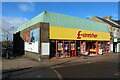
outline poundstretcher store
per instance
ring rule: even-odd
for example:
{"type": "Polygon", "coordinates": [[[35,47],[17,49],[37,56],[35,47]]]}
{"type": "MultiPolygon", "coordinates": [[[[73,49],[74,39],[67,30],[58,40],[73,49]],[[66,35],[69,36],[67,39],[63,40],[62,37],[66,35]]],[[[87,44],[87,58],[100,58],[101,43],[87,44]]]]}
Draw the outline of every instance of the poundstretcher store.
{"type": "Polygon", "coordinates": [[[87,54],[91,55],[105,54],[109,52],[110,34],[107,26],[108,25],[96,22],[95,22],[88,20],[61,14],[50,12],[45,11],[43,12],[26,23],[20,26],[19,26],[18,30],[19,32],[17,34],[19,33],[21,38],[24,42],[24,49],[25,55],[35,59],[44,59],[46,58],[51,59],[56,58],[54,59],[69,57],[82,55],[87,54]]]}

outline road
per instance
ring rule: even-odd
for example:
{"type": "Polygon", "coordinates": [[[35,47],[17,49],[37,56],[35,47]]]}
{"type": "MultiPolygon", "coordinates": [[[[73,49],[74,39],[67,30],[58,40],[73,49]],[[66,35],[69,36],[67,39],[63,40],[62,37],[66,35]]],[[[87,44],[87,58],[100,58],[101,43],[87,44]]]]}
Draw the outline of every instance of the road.
{"type": "Polygon", "coordinates": [[[118,78],[119,75],[120,77],[118,70],[118,57],[117,55],[114,57],[109,58],[111,59],[105,60],[104,60],[96,62],[92,61],[92,60],[88,62],[82,63],[81,63],[77,61],[73,61],[63,64],[55,66],[49,67],[43,66],[45,67],[36,67],[32,68],[32,67],[27,69],[21,70],[20,70],[13,72],[3,74],[3,78],[54,78],[59,80],[63,80],[67,78],[118,78]]]}

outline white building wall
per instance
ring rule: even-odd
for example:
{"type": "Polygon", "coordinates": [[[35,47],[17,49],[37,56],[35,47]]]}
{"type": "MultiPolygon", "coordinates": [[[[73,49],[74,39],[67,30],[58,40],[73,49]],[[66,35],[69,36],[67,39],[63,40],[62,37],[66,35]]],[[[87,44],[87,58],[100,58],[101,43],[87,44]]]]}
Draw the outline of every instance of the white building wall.
{"type": "Polygon", "coordinates": [[[117,46],[117,52],[120,52],[120,43],[118,43],[117,46]]]}
{"type": "Polygon", "coordinates": [[[113,44],[110,44],[110,51],[113,52],[113,44]]]}

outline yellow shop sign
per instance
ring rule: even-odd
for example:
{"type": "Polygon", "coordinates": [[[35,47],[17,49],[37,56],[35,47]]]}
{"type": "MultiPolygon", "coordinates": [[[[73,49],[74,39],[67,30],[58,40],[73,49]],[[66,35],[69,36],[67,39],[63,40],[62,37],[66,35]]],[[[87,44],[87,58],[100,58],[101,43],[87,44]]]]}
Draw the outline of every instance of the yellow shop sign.
{"type": "Polygon", "coordinates": [[[110,33],[105,32],[101,32],[93,31],[85,30],[73,28],[67,28],[50,26],[50,39],[54,39],[67,40],[95,40],[106,41],[110,41],[110,33]]]}

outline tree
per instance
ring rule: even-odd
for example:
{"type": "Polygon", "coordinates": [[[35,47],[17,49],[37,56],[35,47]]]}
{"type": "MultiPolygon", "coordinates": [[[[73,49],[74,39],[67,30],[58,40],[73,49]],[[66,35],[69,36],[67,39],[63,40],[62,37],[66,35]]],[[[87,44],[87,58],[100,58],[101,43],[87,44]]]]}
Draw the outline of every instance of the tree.
{"type": "Polygon", "coordinates": [[[12,41],[2,41],[2,46],[5,46],[12,45],[12,41]]]}

